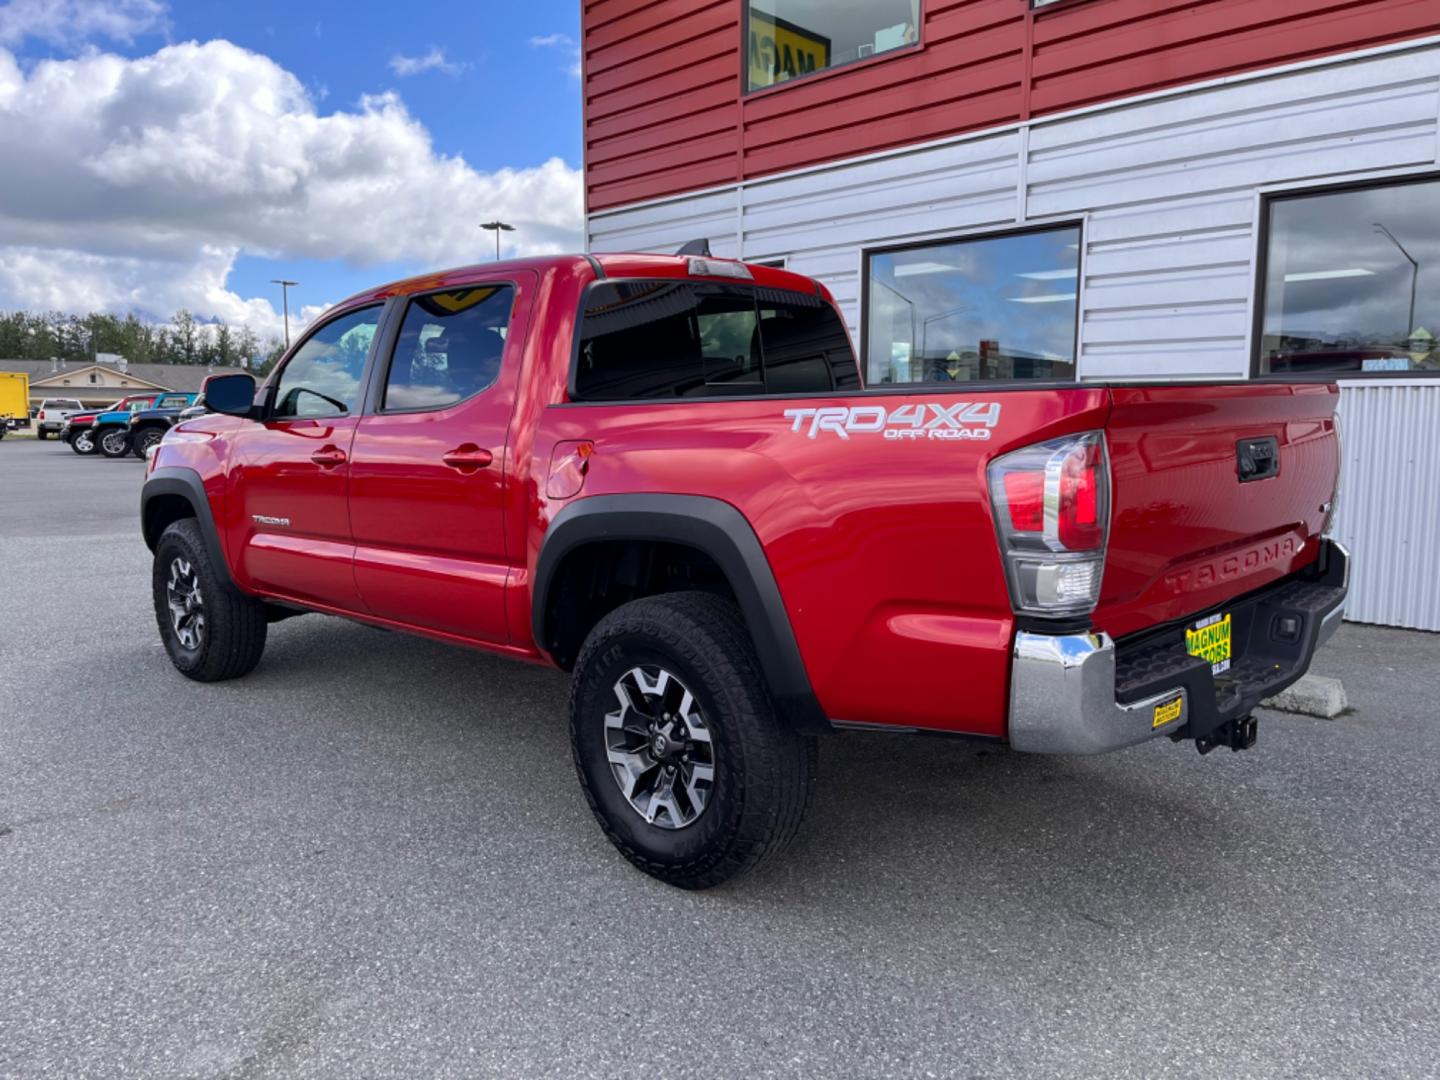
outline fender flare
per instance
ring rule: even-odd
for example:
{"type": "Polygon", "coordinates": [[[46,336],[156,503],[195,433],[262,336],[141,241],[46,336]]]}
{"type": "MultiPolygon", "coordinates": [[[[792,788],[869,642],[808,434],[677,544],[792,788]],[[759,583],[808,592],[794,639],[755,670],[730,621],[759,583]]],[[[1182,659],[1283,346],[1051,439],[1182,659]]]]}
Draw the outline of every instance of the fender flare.
{"type": "Polygon", "coordinates": [[[753,528],[739,510],[722,500],[696,495],[624,494],[586,497],[566,505],[551,523],[544,536],[534,575],[531,610],[533,638],[542,648],[548,640],[546,623],[549,591],[558,570],[570,553],[594,541],[638,540],[671,542],[697,549],[712,558],[724,574],[734,592],[780,715],[795,728],[808,733],[833,730],[813,691],[773,572],[753,528]]]}
{"type": "Polygon", "coordinates": [[[192,469],[172,466],[155,469],[142,486],[140,511],[142,534],[148,548],[153,552],[159,542],[159,531],[152,533],[147,512],[148,505],[155,497],[177,495],[187,501],[193,511],[203,537],[211,562],[231,585],[235,583],[225,556],[208,497],[199,473],[192,469]]]}

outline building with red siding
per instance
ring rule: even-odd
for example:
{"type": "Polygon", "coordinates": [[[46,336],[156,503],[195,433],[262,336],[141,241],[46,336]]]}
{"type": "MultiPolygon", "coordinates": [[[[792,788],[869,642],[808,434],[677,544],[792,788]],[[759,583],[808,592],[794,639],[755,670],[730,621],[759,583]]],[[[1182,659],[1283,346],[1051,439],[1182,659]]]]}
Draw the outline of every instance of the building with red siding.
{"type": "Polygon", "coordinates": [[[1440,631],[1440,564],[1430,549],[1440,521],[1440,173],[1440,0],[684,0],[584,0],[583,23],[587,241],[592,250],[670,251],[703,238],[717,255],[784,263],[828,285],[851,325],[868,384],[1018,380],[1338,379],[1345,425],[1345,493],[1336,530],[1355,552],[1351,618],[1440,631]]]}

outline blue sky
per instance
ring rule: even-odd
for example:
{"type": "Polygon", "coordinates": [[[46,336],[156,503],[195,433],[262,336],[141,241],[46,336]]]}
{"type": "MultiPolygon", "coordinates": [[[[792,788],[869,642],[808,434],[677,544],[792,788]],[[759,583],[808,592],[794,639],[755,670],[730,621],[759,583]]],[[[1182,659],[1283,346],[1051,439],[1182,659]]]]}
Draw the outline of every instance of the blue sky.
{"type": "Polygon", "coordinates": [[[12,0],[0,4],[0,104],[18,102],[13,115],[0,109],[0,157],[45,158],[37,142],[55,157],[15,180],[17,197],[0,204],[0,309],[28,306],[132,308],[168,315],[175,305],[215,310],[196,314],[267,326],[280,300],[270,278],[293,277],[292,311],[329,304],[358,289],[409,273],[493,256],[493,238],[475,226],[497,214],[521,226],[512,239],[517,253],[579,247],[580,85],[576,73],[579,6],[576,0],[532,0],[528,3],[406,4],[328,0],[12,0]],[[55,86],[67,100],[53,125],[55,86]],[[68,273],[25,273],[61,264],[68,273]]]}

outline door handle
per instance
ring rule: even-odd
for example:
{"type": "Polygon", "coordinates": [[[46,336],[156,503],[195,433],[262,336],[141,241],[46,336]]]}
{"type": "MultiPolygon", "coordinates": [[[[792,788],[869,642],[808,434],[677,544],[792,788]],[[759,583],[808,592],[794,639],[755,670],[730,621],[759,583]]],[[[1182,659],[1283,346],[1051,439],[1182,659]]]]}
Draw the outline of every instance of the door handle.
{"type": "Polygon", "coordinates": [[[448,466],[467,473],[489,466],[493,460],[493,453],[470,443],[465,443],[442,456],[442,461],[448,466]]]}
{"type": "Polygon", "coordinates": [[[326,445],[311,455],[311,460],[325,468],[332,468],[344,464],[347,459],[345,452],[334,445],[326,445]]]}

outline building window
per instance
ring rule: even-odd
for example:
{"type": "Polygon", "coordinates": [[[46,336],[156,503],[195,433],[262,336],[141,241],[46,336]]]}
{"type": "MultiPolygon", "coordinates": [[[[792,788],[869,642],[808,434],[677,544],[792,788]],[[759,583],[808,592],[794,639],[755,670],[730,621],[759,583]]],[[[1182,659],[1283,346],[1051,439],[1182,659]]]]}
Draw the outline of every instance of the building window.
{"type": "Polygon", "coordinates": [[[1440,329],[1440,179],[1271,198],[1265,206],[1264,269],[1258,345],[1258,371],[1261,375],[1440,373],[1436,336],[1440,329]]]}
{"type": "Polygon", "coordinates": [[[864,4],[836,4],[831,0],[747,0],[746,37],[748,91],[755,91],[911,45],[919,41],[920,0],[869,0],[864,4]]]}
{"type": "Polygon", "coordinates": [[[865,273],[865,356],[867,385],[963,382],[992,379],[1074,380],[1080,234],[1079,226],[1067,226],[867,252],[865,273]]]}

